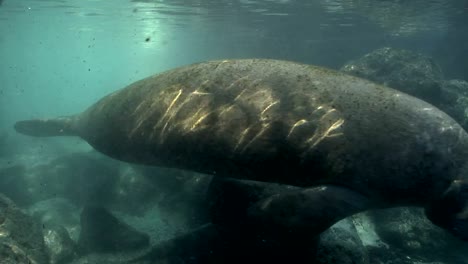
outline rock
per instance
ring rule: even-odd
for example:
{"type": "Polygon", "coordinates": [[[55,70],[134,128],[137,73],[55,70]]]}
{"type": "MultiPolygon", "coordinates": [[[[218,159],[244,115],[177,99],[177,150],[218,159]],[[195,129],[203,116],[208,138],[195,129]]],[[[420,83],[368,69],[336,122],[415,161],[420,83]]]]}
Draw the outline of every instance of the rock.
{"type": "MultiPolygon", "coordinates": [[[[150,208],[157,203],[157,198],[159,194],[159,187],[153,182],[151,178],[158,177],[158,175],[146,175],[135,169],[135,165],[130,165],[118,162],[119,169],[118,174],[113,177],[113,183],[109,185],[109,190],[107,190],[109,199],[103,205],[107,208],[118,211],[127,213],[128,214],[141,216],[150,208]]],[[[158,168],[154,168],[156,171],[158,168]]]]}
{"type": "Polygon", "coordinates": [[[22,190],[26,189],[28,196],[33,201],[49,200],[58,197],[65,198],[71,201],[76,207],[82,207],[89,203],[96,204],[99,200],[99,205],[116,210],[132,214],[141,214],[149,207],[155,204],[157,195],[154,184],[144,175],[140,173],[127,164],[103,156],[95,152],[78,152],[56,158],[47,163],[28,168],[22,177],[26,179],[23,182],[22,190]]]}
{"type": "Polygon", "coordinates": [[[30,217],[24,213],[8,198],[2,194],[0,194],[0,255],[1,263],[30,263],[45,264],[49,262],[49,257],[46,253],[46,248],[44,242],[40,225],[30,217]]]}
{"type": "Polygon", "coordinates": [[[341,71],[379,83],[396,89],[427,101],[437,106],[440,105],[441,89],[441,83],[443,80],[443,75],[439,66],[430,58],[421,54],[406,50],[402,50],[386,47],[384,47],[367,54],[356,60],[346,63],[341,69],[341,71]]]}
{"type": "Polygon", "coordinates": [[[212,224],[207,224],[193,230],[189,233],[160,242],[142,255],[137,257],[130,261],[130,263],[139,264],[150,264],[155,263],[174,264],[191,263],[195,264],[228,263],[225,259],[225,248],[231,249],[230,248],[224,239],[219,234],[216,228],[212,224]]]}
{"type": "Polygon", "coordinates": [[[35,261],[32,257],[28,255],[28,253],[23,250],[20,245],[13,241],[5,241],[1,239],[0,240],[0,257],[1,261],[0,263],[4,264],[8,264],[29,263],[33,264],[40,263],[35,261]]]}
{"type": "MultiPolygon", "coordinates": [[[[136,171],[150,181],[153,187],[150,191],[153,195],[157,193],[157,197],[154,197],[158,208],[163,214],[173,219],[180,219],[183,223],[180,224],[190,229],[195,228],[210,221],[207,209],[208,206],[206,198],[206,193],[210,184],[212,177],[211,175],[197,173],[175,169],[150,167],[146,166],[133,166],[136,171]]],[[[149,204],[146,199],[146,204],[149,204]]]]}
{"type": "Polygon", "coordinates": [[[458,122],[466,129],[468,129],[468,82],[461,80],[453,80],[445,81],[440,67],[430,58],[421,54],[406,50],[400,50],[386,47],[371,52],[356,60],[348,62],[340,69],[344,72],[360,77],[365,78],[396,89],[427,101],[443,110],[458,122]]]}
{"type": "Polygon", "coordinates": [[[369,260],[366,249],[363,244],[351,219],[347,218],[340,221],[321,234],[317,254],[317,263],[330,264],[334,263],[339,264],[352,264],[356,263],[363,264],[369,263],[369,260]]]}
{"type": "Polygon", "coordinates": [[[0,169],[0,193],[4,194],[20,206],[25,206],[29,205],[33,202],[33,198],[27,188],[27,184],[26,175],[27,171],[25,166],[21,165],[11,165],[0,169]]]}
{"type": "Polygon", "coordinates": [[[68,232],[64,227],[60,226],[49,226],[44,229],[44,238],[50,257],[50,264],[64,264],[69,263],[78,256],[76,243],[71,239],[68,232]]]}
{"type": "Polygon", "coordinates": [[[78,240],[80,225],[80,210],[66,199],[60,198],[54,198],[48,200],[40,201],[27,208],[27,213],[32,216],[46,228],[57,226],[63,226],[71,236],[73,240],[77,241],[78,240]]]}
{"type": "Polygon", "coordinates": [[[459,240],[435,226],[425,218],[423,210],[414,208],[396,208],[392,209],[370,211],[367,214],[374,223],[376,232],[382,240],[391,247],[391,252],[385,252],[382,256],[392,254],[388,259],[409,259],[413,261],[427,262],[436,261],[451,263],[465,263],[461,261],[468,259],[468,244],[459,240]]]}
{"type": "Polygon", "coordinates": [[[75,240],[77,240],[80,226],[79,213],[79,209],[77,208],[67,200],[62,198],[56,198],[38,202],[29,207],[26,212],[42,224],[44,240],[50,256],[50,264],[63,264],[68,263],[77,257],[77,246],[75,241],[70,237],[70,233],[74,235],[75,240]]]}
{"type": "Polygon", "coordinates": [[[57,195],[68,199],[77,206],[81,207],[89,202],[99,201],[103,204],[109,202],[112,198],[111,192],[117,176],[119,172],[118,162],[102,158],[94,152],[86,152],[82,153],[75,153],[57,158],[48,164],[36,168],[37,174],[36,180],[47,186],[43,186],[44,191],[51,196],[46,198],[52,198],[57,195]]]}
{"type": "Polygon", "coordinates": [[[456,102],[456,101],[460,96],[464,97],[468,97],[468,82],[462,80],[452,79],[454,80],[449,80],[443,81],[442,85],[443,97],[443,101],[448,104],[456,102]]]}
{"type": "Polygon", "coordinates": [[[81,231],[78,243],[80,249],[85,253],[97,252],[102,253],[106,253],[137,250],[142,249],[149,246],[149,235],[140,232],[118,219],[105,209],[99,206],[86,206],[81,213],[81,231]]]}
{"type": "Polygon", "coordinates": [[[468,130],[468,82],[461,80],[450,80],[442,82],[442,105],[439,107],[451,116],[465,128],[465,130],[468,130]]]}

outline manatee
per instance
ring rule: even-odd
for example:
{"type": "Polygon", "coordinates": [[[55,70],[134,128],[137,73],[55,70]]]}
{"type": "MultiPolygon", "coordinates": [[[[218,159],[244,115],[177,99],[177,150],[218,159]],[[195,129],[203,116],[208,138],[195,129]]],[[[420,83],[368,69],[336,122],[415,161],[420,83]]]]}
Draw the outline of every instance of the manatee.
{"type": "Polygon", "coordinates": [[[427,217],[435,224],[464,240],[468,240],[468,180],[467,167],[468,135],[458,123],[432,105],[414,97],[360,78],[320,67],[285,61],[262,59],[243,59],[205,62],[173,69],[136,82],[101,99],[81,114],[53,119],[19,121],[14,125],[17,132],[32,136],[79,136],[99,151],[113,158],[132,163],[177,168],[221,177],[301,187],[258,196],[258,201],[247,206],[246,217],[251,228],[268,237],[273,234],[284,240],[317,235],[342,218],[367,209],[403,206],[425,207],[427,217]]]}

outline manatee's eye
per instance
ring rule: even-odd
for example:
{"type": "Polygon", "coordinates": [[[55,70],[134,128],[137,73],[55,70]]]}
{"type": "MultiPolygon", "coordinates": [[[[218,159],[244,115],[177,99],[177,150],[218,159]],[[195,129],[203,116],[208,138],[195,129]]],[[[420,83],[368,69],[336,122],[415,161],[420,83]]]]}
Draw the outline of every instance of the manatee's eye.
{"type": "Polygon", "coordinates": [[[456,236],[463,240],[468,241],[468,180],[454,180],[445,193],[441,196],[439,200],[434,201],[429,208],[426,208],[426,215],[433,223],[447,230],[456,236]]]}

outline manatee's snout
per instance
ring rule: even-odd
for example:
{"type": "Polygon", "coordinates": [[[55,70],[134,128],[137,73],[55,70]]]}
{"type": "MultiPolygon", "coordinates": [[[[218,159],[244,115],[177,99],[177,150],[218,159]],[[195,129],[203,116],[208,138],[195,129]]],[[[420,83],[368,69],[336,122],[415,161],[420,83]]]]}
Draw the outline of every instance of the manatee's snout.
{"type": "Polygon", "coordinates": [[[468,242],[468,180],[454,180],[449,187],[440,198],[433,202],[433,203],[430,207],[426,208],[426,215],[433,223],[447,230],[458,238],[468,242]]]}

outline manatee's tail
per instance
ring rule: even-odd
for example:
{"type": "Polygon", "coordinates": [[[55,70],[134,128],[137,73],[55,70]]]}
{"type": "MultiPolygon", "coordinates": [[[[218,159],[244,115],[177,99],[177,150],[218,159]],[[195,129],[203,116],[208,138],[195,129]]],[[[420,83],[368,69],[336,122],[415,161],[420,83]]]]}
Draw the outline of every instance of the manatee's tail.
{"type": "Polygon", "coordinates": [[[61,117],[54,119],[39,119],[20,121],[16,122],[14,126],[15,130],[19,133],[26,135],[38,137],[66,136],[77,136],[78,132],[74,128],[74,117],[61,117]]]}

